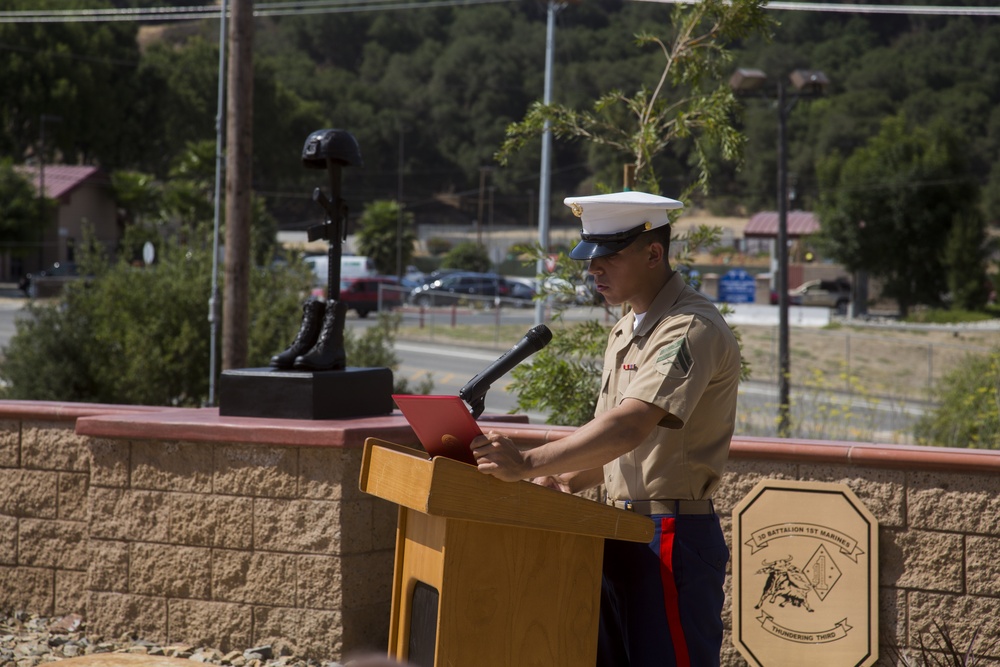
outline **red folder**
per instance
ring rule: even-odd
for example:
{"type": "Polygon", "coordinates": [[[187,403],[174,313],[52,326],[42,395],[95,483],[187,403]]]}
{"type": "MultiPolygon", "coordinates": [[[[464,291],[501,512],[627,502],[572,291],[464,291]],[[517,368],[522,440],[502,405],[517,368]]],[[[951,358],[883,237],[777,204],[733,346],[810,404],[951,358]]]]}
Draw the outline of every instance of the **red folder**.
{"type": "Polygon", "coordinates": [[[469,447],[471,441],[482,433],[477,423],[463,401],[458,396],[434,395],[393,395],[392,397],[408,422],[424,448],[430,456],[442,456],[475,466],[475,460],[469,447]]]}

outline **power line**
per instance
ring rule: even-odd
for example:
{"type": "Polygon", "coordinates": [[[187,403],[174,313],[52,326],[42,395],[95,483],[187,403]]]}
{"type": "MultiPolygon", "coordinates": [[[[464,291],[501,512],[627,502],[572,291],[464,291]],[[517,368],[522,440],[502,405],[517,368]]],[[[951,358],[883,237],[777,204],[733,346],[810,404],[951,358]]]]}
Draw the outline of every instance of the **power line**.
{"type": "Polygon", "coordinates": [[[1000,16],[1000,7],[927,6],[909,5],[881,5],[822,3],[781,2],[768,2],[767,8],[783,10],[875,14],[906,14],[948,16],[1000,16]]]}
{"type": "MultiPolygon", "coordinates": [[[[79,9],[69,10],[24,10],[0,11],[0,23],[61,23],[135,21],[171,21],[201,19],[219,19],[220,8],[212,6],[183,6],[179,7],[79,9]]],[[[290,2],[257,3],[254,7],[254,17],[270,16],[324,14],[471,6],[514,2],[518,0],[424,0],[409,2],[398,0],[298,0],[290,2]]]]}
{"type": "Polygon", "coordinates": [[[518,0],[425,0],[419,3],[403,2],[388,0],[369,0],[365,2],[357,2],[341,7],[329,5],[338,0],[306,0],[306,1],[287,3],[269,3],[256,5],[254,16],[306,15],[311,14],[341,13],[449,7],[507,3],[515,2],[518,0]],[[380,6],[372,6],[379,2],[387,3],[380,6]],[[297,9],[286,9],[291,6],[297,9]]]}
{"type": "MultiPolygon", "coordinates": [[[[78,9],[74,10],[22,10],[0,11],[0,23],[64,23],[130,21],[136,22],[149,21],[155,22],[219,18],[220,9],[212,6],[184,6],[178,7],[78,9]]],[[[407,2],[399,0],[301,0],[284,3],[274,2],[255,4],[255,17],[270,16],[323,14],[470,6],[516,2],[518,0],[428,0],[407,2]]],[[[943,6],[939,5],[881,5],[848,3],[796,2],[776,0],[767,3],[766,8],[775,10],[865,14],[893,14],[955,16],[1000,16],[1000,7],[943,6]]],[[[699,0],[632,0],[662,4],[696,4],[699,0]]]]}
{"type": "Polygon", "coordinates": [[[64,23],[126,21],[166,21],[211,18],[218,18],[221,12],[218,8],[207,6],[205,7],[185,7],[138,9],[90,9],[68,10],[20,10],[0,12],[0,23],[64,23]]]}
{"type": "MultiPolygon", "coordinates": [[[[945,16],[1000,16],[1000,7],[982,7],[925,5],[888,5],[840,3],[773,1],[766,4],[765,9],[801,11],[870,14],[915,14],[945,16]]],[[[701,0],[633,0],[640,2],[647,2],[663,4],[696,4],[701,0]]]]}

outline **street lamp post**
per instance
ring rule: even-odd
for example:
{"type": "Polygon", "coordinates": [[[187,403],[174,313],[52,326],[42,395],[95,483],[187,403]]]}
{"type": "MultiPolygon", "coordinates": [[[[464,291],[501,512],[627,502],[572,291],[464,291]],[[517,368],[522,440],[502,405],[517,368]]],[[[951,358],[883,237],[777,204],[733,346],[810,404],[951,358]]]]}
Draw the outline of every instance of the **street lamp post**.
{"type": "MultiPolygon", "coordinates": [[[[538,226],[538,243],[544,252],[549,252],[551,154],[552,134],[550,127],[550,122],[546,119],[542,136],[539,195],[538,226]]],[[[551,104],[555,32],[555,17],[561,6],[556,0],[550,0],[547,9],[547,20],[544,77],[543,103],[547,105],[551,104]]],[[[535,304],[535,324],[540,325],[545,319],[544,301],[538,300],[535,304]]],[[[536,263],[536,274],[541,275],[545,270],[544,258],[539,258],[536,263]]]]}
{"type": "Polygon", "coordinates": [[[777,194],[778,208],[778,254],[779,276],[778,284],[779,302],[779,385],[778,437],[788,437],[790,433],[790,374],[788,274],[787,193],[787,120],[790,109],[786,104],[786,87],[780,79],[777,83],[778,129],[778,190],[777,194]]]}
{"type": "MultiPolygon", "coordinates": [[[[788,437],[790,433],[790,367],[789,332],[788,265],[788,236],[787,221],[788,199],[787,176],[787,121],[790,113],[799,99],[805,97],[814,97],[822,95],[829,81],[823,72],[812,70],[796,70],[790,75],[789,79],[796,91],[791,100],[787,100],[786,83],[779,78],[776,82],[774,93],[777,104],[778,120],[777,176],[778,232],[777,236],[779,333],[778,338],[778,385],[779,389],[778,428],[778,437],[788,437]]],[[[730,87],[738,94],[750,95],[754,93],[768,95],[767,76],[763,71],[754,69],[738,69],[730,78],[730,87]]]]}

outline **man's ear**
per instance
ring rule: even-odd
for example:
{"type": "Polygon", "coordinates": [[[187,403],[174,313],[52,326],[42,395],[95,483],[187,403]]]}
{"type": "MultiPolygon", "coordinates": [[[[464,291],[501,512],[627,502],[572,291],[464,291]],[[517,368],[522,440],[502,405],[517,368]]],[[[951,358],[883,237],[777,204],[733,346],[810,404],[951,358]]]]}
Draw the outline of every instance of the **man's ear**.
{"type": "Polygon", "coordinates": [[[665,261],[665,249],[662,243],[654,241],[647,246],[647,256],[650,268],[663,261],[665,261]]]}

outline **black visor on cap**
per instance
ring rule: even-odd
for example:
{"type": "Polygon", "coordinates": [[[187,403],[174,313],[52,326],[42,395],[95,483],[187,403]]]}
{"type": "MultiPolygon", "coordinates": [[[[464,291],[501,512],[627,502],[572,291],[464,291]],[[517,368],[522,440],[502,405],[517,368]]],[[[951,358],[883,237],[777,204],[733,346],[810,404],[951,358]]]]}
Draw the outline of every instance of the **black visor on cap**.
{"type": "Polygon", "coordinates": [[[645,223],[631,229],[613,234],[593,234],[581,233],[581,240],[572,250],[569,255],[572,260],[588,260],[617,253],[629,246],[642,232],[646,231],[645,223]]]}

